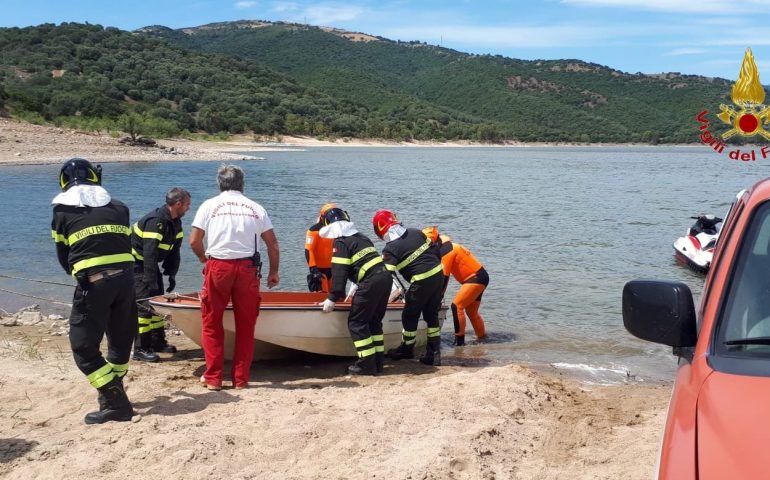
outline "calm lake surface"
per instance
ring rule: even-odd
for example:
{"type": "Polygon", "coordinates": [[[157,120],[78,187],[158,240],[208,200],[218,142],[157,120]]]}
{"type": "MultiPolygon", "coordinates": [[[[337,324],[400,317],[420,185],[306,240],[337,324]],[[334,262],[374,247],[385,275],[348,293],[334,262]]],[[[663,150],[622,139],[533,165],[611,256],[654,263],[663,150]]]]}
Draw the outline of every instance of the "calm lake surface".
{"type": "MultiPolygon", "coordinates": [[[[493,342],[452,350],[451,319],[443,325],[447,363],[477,364],[515,362],[546,364],[604,382],[624,381],[627,375],[646,380],[669,380],[675,371],[675,359],[667,348],[636,340],[623,329],[621,313],[621,293],[625,281],[642,277],[685,281],[699,298],[704,279],[674,262],[672,242],[689,228],[691,215],[702,213],[724,214],[736,193],[770,174],[770,161],[736,162],[705,147],[501,148],[331,147],[256,153],[266,159],[237,162],[246,172],[246,194],[268,210],[281,245],[281,290],[306,290],[303,236],[323,203],[334,201],[347,210],[361,231],[376,240],[369,220],[378,208],[393,209],[406,226],[421,227],[433,224],[473,251],[489,271],[491,282],[482,302],[482,312],[493,342]]],[[[58,166],[0,167],[4,181],[0,226],[5,235],[0,262],[0,274],[73,283],[58,265],[50,236],[51,200],[58,192],[58,166]]],[[[163,203],[164,192],[175,185],[187,188],[193,195],[193,208],[183,220],[186,235],[196,209],[203,200],[217,194],[215,162],[105,163],[104,186],[132,209],[132,222],[163,203]]],[[[71,300],[72,288],[0,278],[0,288],[66,302],[71,300]]],[[[177,289],[190,292],[201,287],[200,266],[185,242],[177,289]]],[[[10,311],[38,302],[45,313],[68,313],[65,307],[0,291],[0,308],[10,311]]],[[[452,281],[446,301],[450,302],[458,285],[452,281]]]]}

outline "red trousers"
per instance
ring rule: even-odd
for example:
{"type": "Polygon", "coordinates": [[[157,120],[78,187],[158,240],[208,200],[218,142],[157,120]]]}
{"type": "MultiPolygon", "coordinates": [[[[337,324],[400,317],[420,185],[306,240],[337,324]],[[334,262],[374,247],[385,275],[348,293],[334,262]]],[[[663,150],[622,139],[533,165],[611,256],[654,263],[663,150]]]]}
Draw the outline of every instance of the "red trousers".
{"type": "Polygon", "coordinates": [[[209,259],[204,266],[204,283],[200,294],[202,321],[202,329],[201,336],[206,365],[206,370],[203,376],[207,384],[221,386],[223,377],[225,337],[223,323],[223,314],[229,302],[232,301],[235,327],[235,341],[231,374],[234,387],[246,386],[250,377],[250,369],[253,356],[254,332],[260,304],[260,282],[253,265],[250,259],[230,260],[209,259]]]}

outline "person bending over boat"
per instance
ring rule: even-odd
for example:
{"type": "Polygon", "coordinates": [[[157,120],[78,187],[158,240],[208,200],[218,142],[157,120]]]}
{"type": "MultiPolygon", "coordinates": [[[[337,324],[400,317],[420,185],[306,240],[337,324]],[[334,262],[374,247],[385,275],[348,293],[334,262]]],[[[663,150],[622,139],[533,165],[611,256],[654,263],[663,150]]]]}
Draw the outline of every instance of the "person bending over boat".
{"type": "Polygon", "coordinates": [[[332,271],[331,264],[333,239],[329,238],[324,238],[319,235],[319,231],[324,225],[324,216],[327,210],[337,207],[334,203],[327,203],[321,207],[317,221],[306,231],[305,248],[305,256],[309,269],[309,274],[307,275],[308,289],[312,292],[329,292],[332,271]]]}
{"type": "Polygon", "coordinates": [[[386,245],[382,253],[386,268],[393,273],[399,272],[410,284],[405,295],[405,305],[402,315],[402,342],[398,347],[387,352],[387,356],[394,360],[413,358],[416,339],[418,321],[421,313],[427,324],[427,352],[419,359],[421,363],[438,366],[441,364],[440,348],[440,325],[438,317],[443,293],[444,279],[441,261],[437,248],[420,229],[405,228],[399,221],[393,212],[386,210],[377,210],[372,219],[374,230],[378,237],[386,241],[386,245]]]}
{"type": "Polygon", "coordinates": [[[441,260],[445,277],[444,291],[445,291],[451,274],[461,285],[452,302],[451,308],[454,322],[455,339],[454,346],[461,346],[465,344],[466,315],[470,318],[477,340],[485,339],[486,335],[484,322],[479,312],[482,296],[489,283],[489,276],[484,267],[468,249],[462,245],[452,241],[448,235],[440,234],[435,226],[422,229],[428,238],[438,246],[441,256],[441,260]]]}
{"type": "Polygon", "coordinates": [[[344,297],[346,284],[348,279],[357,286],[354,294],[348,319],[348,327],[359,359],[347,369],[350,374],[371,375],[382,372],[384,367],[384,340],[382,324],[391,290],[392,277],[384,267],[383,260],[369,238],[357,231],[346,212],[338,208],[330,208],[325,212],[320,235],[324,238],[334,239],[331,262],[332,266],[332,284],[327,298],[322,304],[324,314],[333,311],[336,301],[344,297]]]}
{"type": "MultiPolygon", "coordinates": [[[[169,286],[167,292],[174,291],[176,284],[175,278],[180,264],[180,253],[183,236],[181,218],[189,210],[191,199],[189,192],[181,188],[172,188],[165,196],[165,205],[150,212],[132,226],[131,236],[132,252],[135,259],[134,267],[135,289],[137,299],[145,299],[163,293],[163,275],[168,276],[169,286]],[[162,264],[163,272],[158,267],[158,263],[162,264]]],[[[165,332],[165,320],[150,305],[148,300],[138,301],[138,331],[135,341],[133,359],[148,362],[157,362],[161,358],[154,352],[175,353],[178,349],[167,342],[165,332]]]]}
{"type": "Polygon", "coordinates": [[[207,200],[200,206],[193,220],[190,241],[192,250],[204,265],[203,272],[204,278],[200,296],[202,323],[201,338],[206,364],[206,370],[201,379],[209,390],[220,390],[222,385],[224,362],[224,338],[223,315],[228,302],[232,300],[235,326],[235,342],[231,374],[235,389],[247,388],[253,355],[254,331],[260,304],[260,271],[259,244],[262,240],[267,248],[269,263],[267,285],[270,289],[279,283],[279,245],[270,219],[262,206],[244,196],[244,173],[238,166],[222,165],[218,171],[217,180],[221,193],[217,196],[207,200]]]}
{"type": "Polygon", "coordinates": [[[77,280],[72,304],[69,338],[76,365],[98,391],[99,410],[86,414],[85,424],[99,424],[110,421],[129,421],[135,413],[123,387],[123,378],[127,373],[132,344],[137,328],[137,311],[134,292],[133,265],[134,259],[131,253],[129,210],[125,204],[113,198],[101,185],[101,166],[94,167],[87,160],[76,158],[63,163],[59,176],[59,182],[62,192],[53,199],[52,235],[55,242],[58,260],[64,270],[77,280]],[[102,356],[99,344],[107,333],[107,359],[102,356]]]}

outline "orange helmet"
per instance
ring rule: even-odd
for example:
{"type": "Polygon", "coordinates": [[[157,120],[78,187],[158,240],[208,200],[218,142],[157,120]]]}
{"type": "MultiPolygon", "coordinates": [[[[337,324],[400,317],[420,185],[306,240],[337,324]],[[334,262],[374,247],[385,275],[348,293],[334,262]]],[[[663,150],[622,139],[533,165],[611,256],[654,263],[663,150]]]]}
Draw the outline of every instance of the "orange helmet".
{"type": "Polygon", "coordinates": [[[325,214],[329,209],[336,208],[336,204],[334,203],[327,203],[322,206],[319,213],[319,217],[318,219],[319,223],[322,222],[325,214]]]}
{"type": "Polygon", "coordinates": [[[389,229],[392,226],[400,223],[395,214],[389,210],[381,209],[376,212],[373,217],[372,220],[374,230],[377,236],[382,239],[389,229]]]}
{"type": "Polygon", "coordinates": [[[439,238],[439,233],[437,227],[438,226],[430,226],[422,229],[422,231],[431,242],[436,242],[439,238]]]}

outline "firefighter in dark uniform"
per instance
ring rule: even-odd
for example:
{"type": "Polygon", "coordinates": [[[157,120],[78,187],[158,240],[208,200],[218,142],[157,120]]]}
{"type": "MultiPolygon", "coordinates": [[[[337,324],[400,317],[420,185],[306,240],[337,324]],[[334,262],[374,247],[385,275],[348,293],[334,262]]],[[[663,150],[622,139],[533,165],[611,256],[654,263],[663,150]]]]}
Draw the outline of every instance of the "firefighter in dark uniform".
{"type": "Polygon", "coordinates": [[[348,368],[349,374],[374,375],[383,371],[384,363],[384,342],[382,320],[385,314],[392,283],[392,276],[385,268],[381,257],[368,237],[358,232],[347,213],[337,207],[326,210],[323,221],[324,225],[319,234],[325,238],[334,238],[332,258],[332,284],[327,298],[323,303],[323,312],[328,313],[334,309],[335,302],[344,297],[346,284],[348,279],[357,286],[352,302],[348,320],[348,326],[359,360],[348,368]]]}
{"type": "Polygon", "coordinates": [[[86,424],[99,424],[109,421],[130,421],[135,412],[125,392],[122,380],[127,373],[131,347],[137,327],[135,299],[133,285],[133,258],[131,254],[129,210],[122,202],[112,199],[107,191],[101,187],[101,167],[94,168],[87,160],[75,158],[65,162],[60,171],[59,182],[63,191],[53,199],[52,235],[55,242],[58,259],[63,269],[77,280],[72,305],[69,337],[75,363],[98,391],[99,411],[88,413],[85,418],[86,424]],[[100,350],[100,344],[106,332],[108,342],[106,361],[100,350]]]}
{"type": "Polygon", "coordinates": [[[402,342],[398,347],[387,352],[387,356],[394,360],[413,358],[418,323],[421,313],[427,324],[427,352],[419,359],[421,363],[437,366],[441,365],[440,346],[440,325],[438,317],[443,294],[444,276],[440,256],[438,249],[422,231],[412,228],[405,228],[390,210],[378,210],[372,220],[375,233],[387,243],[382,253],[386,269],[394,273],[399,272],[410,284],[405,296],[405,305],[402,315],[402,342]]]}
{"type": "Polygon", "coordinates": [[[180,252],[183,235],[181,218],[190,208],[191,195],[185,189],[173,188],[166,194],[165,205],[149,213],[132,226],[131,237],[132,253],[135,259],[134,270],[136,299],[141,299],[138,303],[138,333],[135,341],[133,359],[156,363],[160,357],[154,352],[175,353],[177,348],[167,342],[165,334],[165,319],[154,310],[146,299],[163,293],[163,275],[168,276],[169,284],[168,292],[174,291],[176,284],[175,278],[180,264],[180,252]],[[157,265],[162,264],[162,273],[157,265]]]}

